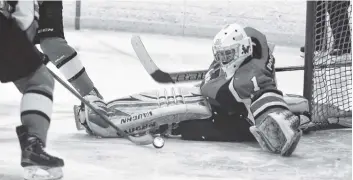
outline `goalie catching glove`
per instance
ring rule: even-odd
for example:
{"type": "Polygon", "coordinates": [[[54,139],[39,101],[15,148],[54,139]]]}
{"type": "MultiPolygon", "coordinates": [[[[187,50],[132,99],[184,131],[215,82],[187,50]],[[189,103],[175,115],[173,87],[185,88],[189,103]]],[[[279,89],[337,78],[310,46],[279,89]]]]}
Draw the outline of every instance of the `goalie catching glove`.
{"type": "Polygon", "coordinates": [[[278,108],[274,108],[269,110],[255,120],[256,121],[255,125],[250,127],[251,132],[259,143],[262,149],[267,150],[274,153],[279,153],[283,156],[288,156],[292,154],[296,147],[301,137],[302,133],[299,128],[300,124],[300,118],[292,113],[292,112],[286,109],[278,108]]]}

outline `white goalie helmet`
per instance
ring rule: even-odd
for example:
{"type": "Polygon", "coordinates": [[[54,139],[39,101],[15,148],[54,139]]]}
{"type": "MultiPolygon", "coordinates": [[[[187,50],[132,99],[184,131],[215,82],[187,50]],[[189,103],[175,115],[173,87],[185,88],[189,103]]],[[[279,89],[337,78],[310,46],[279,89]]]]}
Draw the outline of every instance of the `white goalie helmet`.
{"type": "Polygon", "coordinates": [[[218,32],[214,38],[212,47],[213,53],[215,60],[220,64],[222,69],[225,73],[227,79],[231,78],[239,67],[244,61],[248,57],[252,55],[253,50],[251,38],[247,36],[246,32],[245,32],[243,27],[235,23],[226,26],[218,32]]]}

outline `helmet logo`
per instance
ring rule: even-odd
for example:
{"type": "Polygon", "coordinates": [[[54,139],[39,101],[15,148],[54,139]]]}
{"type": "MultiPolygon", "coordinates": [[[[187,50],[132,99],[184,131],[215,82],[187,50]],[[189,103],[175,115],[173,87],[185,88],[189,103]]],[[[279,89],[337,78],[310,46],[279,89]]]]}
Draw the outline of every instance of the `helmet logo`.
{"type": "Polygon", "coordinates": [[[242,45],[242,50],[241,54],[248,54],[250,50],[250,46],[249,45],[245,47],[246,46],[242,45]]]}

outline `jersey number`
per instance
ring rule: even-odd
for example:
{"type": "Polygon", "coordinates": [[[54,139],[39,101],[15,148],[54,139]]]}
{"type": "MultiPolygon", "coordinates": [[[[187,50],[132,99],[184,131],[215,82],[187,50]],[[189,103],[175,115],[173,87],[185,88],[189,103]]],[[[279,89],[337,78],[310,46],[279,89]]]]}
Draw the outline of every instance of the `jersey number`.
{"type": "Polygon", "coordinates": [[[260,86],[259,88],[256,77],[254,76],[251,80],[254,86],[254,91],[256,91],[260,90],[260,86]]]}

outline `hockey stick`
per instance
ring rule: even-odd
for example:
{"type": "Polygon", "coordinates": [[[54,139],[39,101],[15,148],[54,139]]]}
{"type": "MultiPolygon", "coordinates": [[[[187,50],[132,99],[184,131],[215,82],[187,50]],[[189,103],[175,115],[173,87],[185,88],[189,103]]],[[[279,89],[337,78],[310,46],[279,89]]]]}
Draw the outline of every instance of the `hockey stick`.
{"type": "MultiPolygon", "coordinates": [[[[186,71],[184,72],[167,73],[167,72],[161,70],[155,63],[150,56],[145,47],[140,37],[138,36],[133,36],[131,40],[131,43],[135,52],[143,66],[154,80],[160,83],[169,83],[186,82],[203,80],[207,72],[207,70],[186,71]]],[[[289,71],[303,70],[305,68],[302,66],[294,66],[290,67],[286,67],[276,68],[276,72],[289,71]]]]}
{"type": "Polygon", "coordinates": [[[140,145],[147,145],[152,144],[154,139],[152,135],[150,134],[146,134],[142,136],[137,137],[131,136],[127,134],[123,131],[120,129],[105,116],[94,107],[86,100],[68,85],[59,77],[53,72],[48,68],[47,68],[54,78],[68,90],[82,102],[91,109],[102,118],[102,120],[109,124],[112,127],[117,131],[118,135],[121,135],[129,140],[134,143],[140,145]]]}
{"type": "MultiPolygon", "coordinates": [[[[203,80],[207,72],[207,70],[203,70],[189,71],[169,73],[161,70],[155,63],[150,56],[145,47],[140,37],[138,36],[133,36],[131,40],[131,43],[135,52],[139,59],[142,64],[146,70],[155,81],[161,83],[172,83],[185,82],[198,81],[203,80]]],[[[275,71],[278,72],[293,71],[304,70],[304,66],[292,66],[288,67],[281,67],[275,68],[275,71]]],[[[325,64],[321,65],[315,66],[316,69],[320,69],[334,67],[346,66],[348,64],[325,64]]]]}

